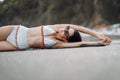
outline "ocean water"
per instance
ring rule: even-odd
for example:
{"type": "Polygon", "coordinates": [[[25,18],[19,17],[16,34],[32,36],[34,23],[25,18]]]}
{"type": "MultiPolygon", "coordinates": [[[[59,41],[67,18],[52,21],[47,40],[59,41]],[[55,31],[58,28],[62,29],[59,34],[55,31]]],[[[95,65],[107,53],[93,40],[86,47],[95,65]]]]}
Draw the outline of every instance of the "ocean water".
{"type": "MultiPolygon", "coordinates": [[[[101,30],[103,31],[93,30],[93,31],[97,33],[106,35],[108,37],[112,40],[115,40],[120,42],[120,29],[116,30],[118,31],[112,30],[101,30]]],[[[87,34],[81,33],[80,33],[83,39],[83,41],[98,41],[100,39],[97,39],[97,38],[87,34]]]]}
{"type": "MultiPolygon", "coordinates": [[[[101,34],[112,36],[120,36],[120,28],[116,30],[115,29],[111,30],[105,30],[107,29],[101,30],[92,30],[95,32],[101,34]]],[[[88,35],[83,33],[79,33],[83,36],[90,36],[88,35]]]]}
{"type": "Polygon", "coordinates": [[[107,35],[115,35],[120,36],[120,29],[116,29],[118,30],[101,30],[103,31],[93,30],[96,32],[107,35]]]}

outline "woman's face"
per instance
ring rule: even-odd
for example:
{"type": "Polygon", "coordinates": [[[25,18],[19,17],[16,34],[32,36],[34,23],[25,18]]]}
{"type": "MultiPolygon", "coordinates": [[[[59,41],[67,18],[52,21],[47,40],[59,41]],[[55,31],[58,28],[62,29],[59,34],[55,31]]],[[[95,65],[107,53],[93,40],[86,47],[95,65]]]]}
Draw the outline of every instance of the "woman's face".
{"type": "Polygon", "coordinates": [[[70,26],[66,26],[66,27],[60,29],[59,32],[59,36],[62,38],[67,39],[73,35],[74,33],[74,28],[73,30],[70,26]]]}

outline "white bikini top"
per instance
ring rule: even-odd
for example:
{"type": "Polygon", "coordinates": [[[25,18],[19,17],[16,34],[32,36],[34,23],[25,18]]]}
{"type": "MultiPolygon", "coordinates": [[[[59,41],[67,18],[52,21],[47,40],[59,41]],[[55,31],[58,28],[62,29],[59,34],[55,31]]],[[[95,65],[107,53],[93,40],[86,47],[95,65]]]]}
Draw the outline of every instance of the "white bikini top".
{"type": "Polygon", "coordinates": [[[50,48],[54,45],[57,43],[53,40],[49,38],[45,37],[45,36],[55,33],[55,31],[47,26],[44,26],[43,28],[44,32],[43,30],[44,34],[44,42],[45,48],[50,48]]]}

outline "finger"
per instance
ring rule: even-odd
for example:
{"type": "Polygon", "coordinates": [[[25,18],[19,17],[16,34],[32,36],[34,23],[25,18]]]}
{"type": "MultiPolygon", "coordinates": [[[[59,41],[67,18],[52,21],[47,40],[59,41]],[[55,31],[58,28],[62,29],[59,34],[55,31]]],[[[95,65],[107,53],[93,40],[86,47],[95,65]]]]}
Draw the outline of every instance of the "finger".
{"type": "Polygon", "coordinates": [[[106,45],[110,45],[111,42],[105,42],[106,45]]]}
{"type": "Polygon", "coordinates": [[[106,42],[111,43],[111,41],[108,37],[106,41],[106,42]]]}

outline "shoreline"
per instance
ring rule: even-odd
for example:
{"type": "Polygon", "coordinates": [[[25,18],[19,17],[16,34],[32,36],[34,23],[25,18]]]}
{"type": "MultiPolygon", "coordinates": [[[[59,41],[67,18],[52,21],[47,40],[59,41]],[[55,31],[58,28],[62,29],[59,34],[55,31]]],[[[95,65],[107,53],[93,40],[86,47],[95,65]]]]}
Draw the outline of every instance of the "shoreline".
{"type": "Polygon", "coordinates": [[[33,49],[22,51],[16,51],[4,52],[0,52],[0,80],[119,80],[120,78],[120,41],[118,40],[112,40],[114,41],[110,44],[112,45],[101,47],[90,47],[74,48],[56,49],[33,49]]]}

